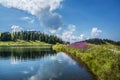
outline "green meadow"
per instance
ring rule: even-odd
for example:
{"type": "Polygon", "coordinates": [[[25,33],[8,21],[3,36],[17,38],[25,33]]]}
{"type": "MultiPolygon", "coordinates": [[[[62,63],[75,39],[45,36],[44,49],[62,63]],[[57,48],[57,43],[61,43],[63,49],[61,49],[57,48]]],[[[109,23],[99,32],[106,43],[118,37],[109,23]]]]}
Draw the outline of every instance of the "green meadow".
{"type": "Polygon", "coordinates": [[[18,40],[16,41],[0,41],[0,46],[52,46],[50,44],[36,40],[37,41],[28,41],[22,40],[18,40]]]}

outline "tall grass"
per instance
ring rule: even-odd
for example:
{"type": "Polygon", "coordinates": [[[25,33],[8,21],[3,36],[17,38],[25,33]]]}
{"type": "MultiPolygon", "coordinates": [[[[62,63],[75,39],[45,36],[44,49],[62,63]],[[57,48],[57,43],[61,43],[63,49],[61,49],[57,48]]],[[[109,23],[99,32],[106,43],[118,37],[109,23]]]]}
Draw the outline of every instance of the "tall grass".
{"type": "Polygon", "coordinates": [[[120,53],[116,53],[110,50],[111,49],[120,50],[120,47],[119,46],[115,46],[110,44],[104,45],[98,45],[88,44],[86,48],[82,49],[80,49],[69,47],[65,45],[58,44],[56,45],[52,48],[58,51],[62,51],[67,53],[71,55],[72,56],[74,56],[79,59],[83,61],[94,74],[97,75],[98,79],[99,80],[120,80],[120,53]]]}

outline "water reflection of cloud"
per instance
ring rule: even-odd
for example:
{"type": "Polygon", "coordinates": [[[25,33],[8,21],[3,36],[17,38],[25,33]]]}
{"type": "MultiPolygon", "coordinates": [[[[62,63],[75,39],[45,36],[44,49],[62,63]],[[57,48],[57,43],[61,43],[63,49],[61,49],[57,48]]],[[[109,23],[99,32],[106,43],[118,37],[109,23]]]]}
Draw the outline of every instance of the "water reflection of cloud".
{"type": "Polygon", "coordinates": [[[56,79],[62,75],[62,73],[66,67],[67,67],[71,65],[75,65],[75,62],[71,59],[70,58],[70,57],[63,53],[59,53],[54,56],[49,57],[48,59],[44,59],[45,61],[40,65],[40,69],[38,70],[37,74],[34,75],[27,80],[51,80],[56,79]]]}
{"type": "Polygon", "coordinates": [[[69,65],[76,65],[76,62],[70,61],[69,60],[69,65]]]}
{"type": "Polygon", "coordinates": [[[22,59],[18,59],[17,57],[11,57],[11,64],[20,64],[21,60],[22,59]]]}
{"type": "Polygon", "coordinates": [[[20,71],[24,74],[28,74],[30,72],[28,71],[20,71]]]}
{"type": "Polygon", "coordinates": [[[35,69],[32,67],[30,67],[30,70],[33,71],[35,69]]]}
{"type": "Polygon", "coordinates": [[[53,56],[52,55],[51,60],[56,60],[56,58],[57,57],[53,56]]]}

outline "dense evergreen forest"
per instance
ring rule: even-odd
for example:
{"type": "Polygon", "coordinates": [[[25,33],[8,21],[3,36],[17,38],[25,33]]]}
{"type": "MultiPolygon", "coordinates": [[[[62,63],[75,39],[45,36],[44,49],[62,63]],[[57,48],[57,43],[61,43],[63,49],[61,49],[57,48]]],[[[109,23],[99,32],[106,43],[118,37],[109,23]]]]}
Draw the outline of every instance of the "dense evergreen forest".
{"type": "Polygon", "coordinates": [[[92,44],[105,44],[109,43],[115,45],[119,45],[120,47],[120,41],[114,41],[109,39],[105,39],[93,38],[95,39],[91,39],[85,40],[85,41],[92,44]]]}
{"type": "Polygon", "coordinates": [[[31,41],[29,40],[33,41],[38,40],[42,42],[51,43],[49,44],[63,43],[61,44],[66,43],[64,41],[56,36],[52,35],[45,34],[40,32],[34,31],[23,31],[19,32],[13,32],[15,33],[6,32],[0,33],[0,41],[17,41],[18,39],[21,40],[31,41]]]}

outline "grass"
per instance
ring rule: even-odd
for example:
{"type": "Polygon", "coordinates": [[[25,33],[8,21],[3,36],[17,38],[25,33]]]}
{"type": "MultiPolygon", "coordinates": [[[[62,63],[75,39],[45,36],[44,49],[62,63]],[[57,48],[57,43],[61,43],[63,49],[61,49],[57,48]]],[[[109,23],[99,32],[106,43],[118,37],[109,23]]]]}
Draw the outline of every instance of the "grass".
{"type": "Polygon", "coordinates": [[[51,46],[51,45],[43,42],[37,41],[28,41],[20,40],[16,40],[18,41],[13,42],[15,41],[9,41],[5,42],[1,41],[0,44],[0,46],[51,46]]]}
{"type": "Polygon", "coordinates": [[[69,47],[65,45],[59,44],[55,45],[54,44],[53,48],[58,51],[62,51],[67,53],[72,56],[73,56],[78,59],[83,61],[92,72],[93,74],[97,76],[98,80],[120,80],[120,53],[117,53],[110,50],[111,49],[117,50],[120,51],[120,46],[111,45],[111,44],[100,45],[88,44],[86,48],[82,49],[80,49],[69,47]]]}

